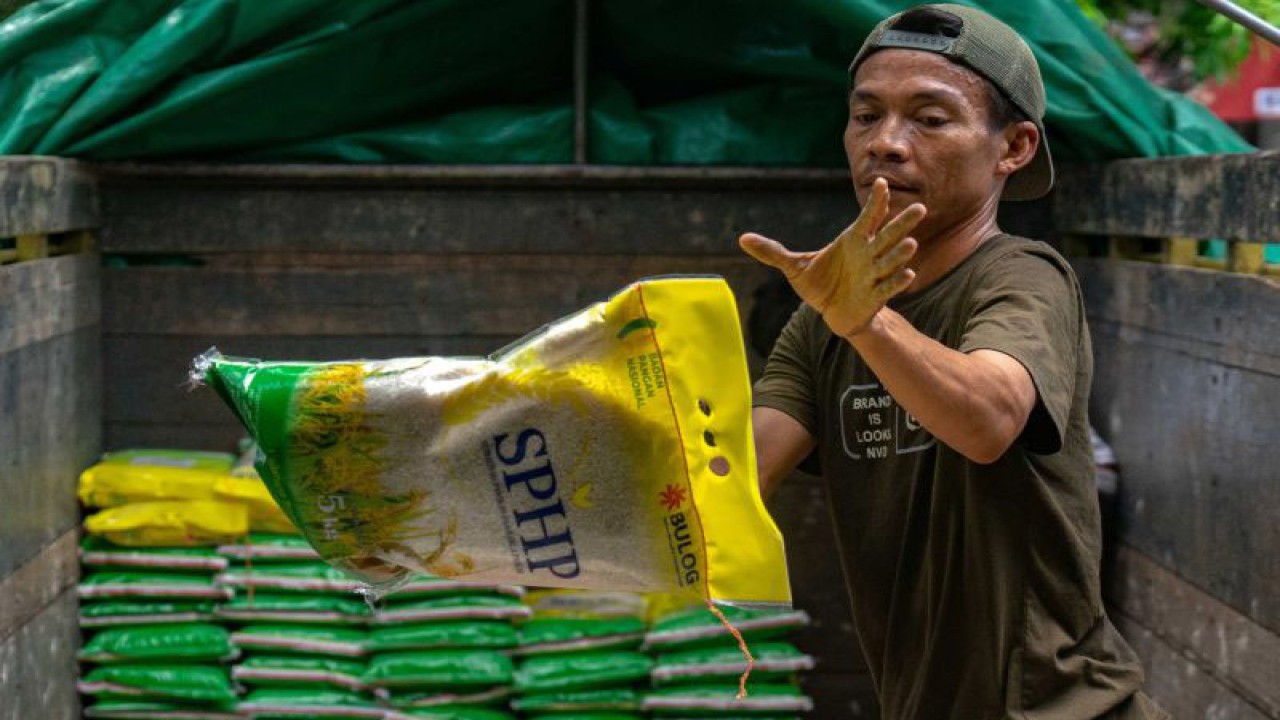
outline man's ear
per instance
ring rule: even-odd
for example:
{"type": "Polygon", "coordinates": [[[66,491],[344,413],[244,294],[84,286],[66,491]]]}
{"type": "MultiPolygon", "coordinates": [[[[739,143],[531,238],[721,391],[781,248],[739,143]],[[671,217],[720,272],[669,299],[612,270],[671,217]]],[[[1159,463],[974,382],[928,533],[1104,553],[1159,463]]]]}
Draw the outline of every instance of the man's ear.
{"type": "Polygon", "coordinates": [[[1020,121],[1010,125],[1002,131],[1004,140],[1004,152],[997,165],[997,173],[1006,177],[1018,171],[1030,163],[1034,156],[1041,140],[1039,128],[1032,121],[1020,121]]]}

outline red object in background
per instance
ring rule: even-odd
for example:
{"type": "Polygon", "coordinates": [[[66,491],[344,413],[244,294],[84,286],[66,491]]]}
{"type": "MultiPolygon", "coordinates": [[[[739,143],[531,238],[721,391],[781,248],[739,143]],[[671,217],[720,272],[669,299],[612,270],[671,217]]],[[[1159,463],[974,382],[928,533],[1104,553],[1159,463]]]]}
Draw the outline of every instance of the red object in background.
{"type": "Polygon", "coordinates": [[[1252,122],[1264,117],[1280,117],[1280,48],[1255,37],[1252,43],[1251,51],[1234,78],[1221,85],[1211,82],[1206,83],[1197,93],[1215,115],[1227,122],[1252,122]]]}

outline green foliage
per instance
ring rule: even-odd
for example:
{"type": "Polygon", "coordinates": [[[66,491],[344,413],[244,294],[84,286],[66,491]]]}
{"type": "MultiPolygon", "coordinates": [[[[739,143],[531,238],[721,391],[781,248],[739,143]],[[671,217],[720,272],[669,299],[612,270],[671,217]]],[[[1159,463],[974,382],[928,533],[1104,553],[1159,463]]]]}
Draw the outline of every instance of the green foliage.
{"type": "MultiPolygon", "coordinates": [[[[1078,5],[1088,17],[1100,26],[1116,34],[1125,35],[1121,43],[1136,59],[1149,59],[1165,66],[1176,67],[1185,59],[1189,64],[1194,81],[1208,78],[1225,79],[1242,63],[1249,51],[1251,34],[1247,29],[1212,9],[1193,0],[1077,0],[1078,5]],[[1154,30],[1154,36],[1147,41],[1140,37],[1143,25],[1154,30]],[[1119,31],[1118,25],[1128,26],[1128,32],[1119,31]]],[[[1274,25],[1280,24],[1280,0],[1236,0],[1237,4],[1274,25]]]]}

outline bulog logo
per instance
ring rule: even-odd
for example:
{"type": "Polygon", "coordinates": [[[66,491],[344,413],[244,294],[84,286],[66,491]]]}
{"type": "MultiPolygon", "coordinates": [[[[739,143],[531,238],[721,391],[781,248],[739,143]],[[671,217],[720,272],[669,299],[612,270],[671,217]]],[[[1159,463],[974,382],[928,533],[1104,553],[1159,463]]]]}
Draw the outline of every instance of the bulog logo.
{"type": "Polygon", "coordinates": [[[686,498],[686,489],[674,484],[668,484],[664,490],[659,493],[659,502],[667,512],[664,523],[679,584],[684,587],[695,584],[700,581],[699,559],[694,549],[694,542],[689,521],[683,508],[686,498]]]}

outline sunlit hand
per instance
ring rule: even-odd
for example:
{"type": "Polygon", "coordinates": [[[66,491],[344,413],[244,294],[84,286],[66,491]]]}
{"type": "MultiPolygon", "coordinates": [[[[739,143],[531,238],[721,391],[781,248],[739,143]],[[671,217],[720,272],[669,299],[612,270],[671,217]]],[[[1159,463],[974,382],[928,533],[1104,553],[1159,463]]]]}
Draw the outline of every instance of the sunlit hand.
{"type": "Polygon", "coordinates": [[[877,178],[873,184],[870,198],[857,219],[826,247],[814,252],[792,252],[776,241],[754,233],[746,233],[738,239],[744,251],[759,261],[781,271],[802,300],[818,311],[834,334],[847,338],[863,329],[889,299],[906,289],[916,276],[907,266],[917,249],[917,242],[908,235],[926,215],[926,209],[921,203],[914,203],[886,223],[889,201],[888,183],[882,178],[877,178]]]}

